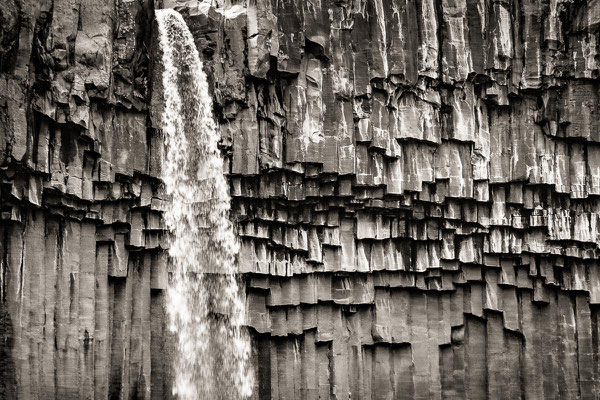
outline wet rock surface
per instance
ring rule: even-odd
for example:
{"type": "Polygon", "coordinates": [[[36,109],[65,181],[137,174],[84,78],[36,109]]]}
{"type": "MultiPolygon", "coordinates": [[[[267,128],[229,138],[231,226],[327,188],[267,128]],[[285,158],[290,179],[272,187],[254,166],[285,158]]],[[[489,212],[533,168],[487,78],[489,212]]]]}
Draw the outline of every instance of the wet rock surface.
{"type": "Polygon", "coordinates": [[[8,0],[0,3],[0,188],[1,192],[0,257],[0,355],[11,354],[12,358],[0,358],[0,396],[26,398],[163,398],[169,395],[168,338],[164,322],[163,291],[167,284],[164,225],[160,215],[166,204],[159,180],[162,140],[155,107],[160,108],[160,88],[153,76],[151,32],[154,7],[176,7],[186,18],[209,73],[233,200],[232,207],[242,247],[239,264],[247,279],[247,319],[255,340],[256,398],[592,398],[600,391],[599,344],[600,287],[598,233],[600,182],[600,2],[594,1],[363,0],[310,2],[293,0],[217,1],[213,4],[169,1],[8,0]]]}

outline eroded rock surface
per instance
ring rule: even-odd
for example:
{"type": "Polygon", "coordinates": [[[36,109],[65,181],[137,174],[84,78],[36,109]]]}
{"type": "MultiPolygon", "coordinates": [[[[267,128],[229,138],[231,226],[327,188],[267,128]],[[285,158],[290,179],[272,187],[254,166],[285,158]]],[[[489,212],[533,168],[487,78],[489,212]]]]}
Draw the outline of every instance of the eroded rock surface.
{"type": "Polygon", "coordinates": [[[240,267],[246,275],[248,324],[255,337],[256,398],[593,398],[600,390],[598,225],[600,202],[600,1],[591,1],[265,0],[198,2],[154,1],[7,0],[0,4],[0,146],[2,184],[0,354],[12,354],[12,360],[0,358],[0,394],[30,398],[125,397],[162,398],[170,393],[162,293],[167,281],[161,213],[166,204],[159,183],[162,140],[153,104],[160,109],[160,87],[151,77],[151,24],[153,7],[176,7],[185,15],[209,73],[231,187],[234,214],[242,244],[240,267]]]}
{"type": "Polygon", "coordinates": [[[148,128],[150,35],[153,12],[151,1],[75,0],[32,1],[10,0],[0,2],[0,177],[1,181],[0,276],[0,398],[12,399],[143,398],[160,398],[171,392],[167,389],[168,375],[162,290],[168,282],[162,243],[161,213],[163,202],[158,177],[162,140],[159,133],[148,128]]]}

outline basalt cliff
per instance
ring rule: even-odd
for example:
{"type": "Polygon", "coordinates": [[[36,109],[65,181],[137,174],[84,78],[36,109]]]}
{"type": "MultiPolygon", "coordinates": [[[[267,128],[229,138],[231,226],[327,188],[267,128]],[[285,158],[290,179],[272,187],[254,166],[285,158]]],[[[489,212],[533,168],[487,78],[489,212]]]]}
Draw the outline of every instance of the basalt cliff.
{"type": "Polygon", "coordinates": [[[254,399],[597,399],[600,385],[600,0],[216,0],[212,2],[161,0],[1,0],[0,11],[0,399],[162,399],[171,397],[170,341],[164,305],[169,276],[163,211],[170,205],[161,182],[164,138],[158,118],[162,96],[153,10],[173,7],[182,13],[193,34],[208,75],[232,199],[232,216],[241,246],[238,263],[246,284],[246,321],[253,338],[254,399]]]}

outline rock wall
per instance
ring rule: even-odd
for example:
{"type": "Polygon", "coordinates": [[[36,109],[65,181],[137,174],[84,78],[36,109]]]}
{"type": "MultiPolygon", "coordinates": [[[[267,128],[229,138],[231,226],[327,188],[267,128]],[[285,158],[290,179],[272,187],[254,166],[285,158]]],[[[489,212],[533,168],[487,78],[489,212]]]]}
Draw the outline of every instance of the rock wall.
{"type": "Polygon", "coordinates": [[[151,24],[153,7],[177,7],[186,17],[209,72],[231,185],[234,214],[242,244],[240,267],[246,275],[248,323],[255,339],[256,399],[355,398],[595,398],[600,391],[600,276],[599,271],[600,151],[600,1],[541,0],[320,0],[263,0],[199,2],[132,0],[7,0],[0,5],[0,149],[2,156],[0,271],[0,398],[50,398],[107,397],[162,398],[168,395],[169,378],[162,292],[167,280],[160,213],[166,204],[159,183],[162,139],[149,103],[160,104],[160,89],[151,78],[151,24]]]}
{"type": "Polygon", "coordinates": [[[230,170],[234,208],[242,241],[241,267],[248,275],[248,325],[255,329],[260,398],[396,399],[401,398],[594,398],[600,393],[599,346],[600,275],[598,240],[600,177],[600,2],[446,0],[334,1],[254,0],[226,10],[188,4],[188,21],[209,65],[225,142],[231,142],[230,170]]]}
{"type": "Polygon", "coordinates": [[[1,0],[0,11],[0,399],[165,398],[168,383],[163,298],[167,277],[163,252],[161,211],[164,207],[158,177],[162,144],[160,134],[149,128],[150,59],[149,54],[154,5],[151,0],[1,0]]]}

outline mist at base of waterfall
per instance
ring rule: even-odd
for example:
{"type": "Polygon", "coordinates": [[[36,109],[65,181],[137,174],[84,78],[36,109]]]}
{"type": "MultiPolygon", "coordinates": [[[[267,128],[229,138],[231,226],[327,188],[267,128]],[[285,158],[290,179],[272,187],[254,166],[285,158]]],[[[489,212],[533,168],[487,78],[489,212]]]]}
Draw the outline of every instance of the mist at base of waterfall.
{"type": "Polygon", "coordinates": [[[160,52],[162,56],[164,103],[162,123],[165,139],[165,155],[162,178],[171,203],[164,213],[165,222],[171,238],[169,253],[171,275],[167,295],[167,309],[170,329],[176,339],[176,353],[174,359],[174,392],[180,399],[241,399],[251,396],[254,379],[249,363],[251,349],[249,336],[244,327],[244,294],[236,273],[236,261],[239,245],[229,219],[230,201],[227,182],[223,174],[223,162],[217,146],[219,133],[212,116],[212,103],[205,74],[192,35],[180,14],[173,10],[157,10],[160,52]]]}

